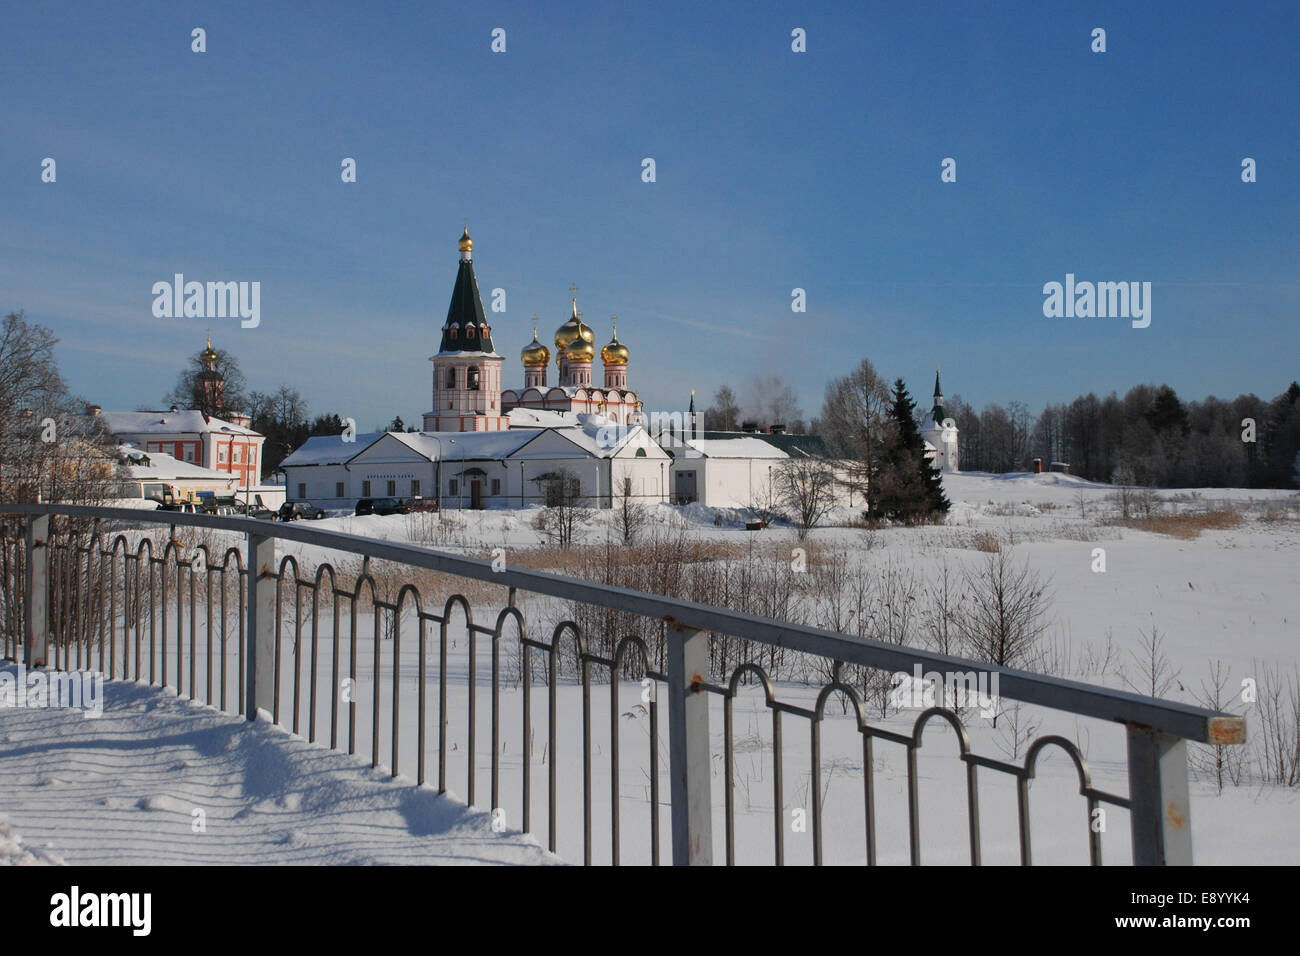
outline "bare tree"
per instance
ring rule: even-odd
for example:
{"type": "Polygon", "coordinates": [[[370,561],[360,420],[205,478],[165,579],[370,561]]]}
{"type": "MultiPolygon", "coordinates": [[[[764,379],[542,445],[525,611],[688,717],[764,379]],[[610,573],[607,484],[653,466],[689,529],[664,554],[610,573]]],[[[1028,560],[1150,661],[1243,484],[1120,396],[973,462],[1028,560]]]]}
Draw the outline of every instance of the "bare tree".
{"type": "Polygon", "coordinates": [[[1274,666],[1265,665],[1259,669],[1257,716],[1259,726],[1257,754],[1261,778],[1266,782],[1291,787],[1300,786],[1300,669],[1294,669],[1289,674],[1274,666]]]}
{"type": "Polygon", "coordinates": [[[1026,564],[1013,567],[1008,549],[989,554],[982,567],[965,573],[965,583],[968,594],[965,613],[960,619],[961,636],[966,648],[978,659],[1000,667],[1018,667],[1031,659],[1036,646],[1049,624],[1050,599],[1046,582],[1026,564]]]}
{"type": "Polygon", "coordinates": [[[827,386],[819,423],[834,456],[857,463],[850,473],[850,484],[869,504],[869,510],[876,499],[873,484],[878,479],[883,451],[888,432],[889,407],[891,399],[888,384],[878,374],[869,360],[863,359],[857,367],[847,375],[832,380],[827,386]]]}
{"type": "Polygon", "coordinates": [[[1140,650],[1130,652],[1138,668],[1136,679],[1130,680],[1126,675],[1122,675],[1125,682],[1136,692],[1146,694],[1153,697],[1163,697],[1173,685],[1183,686],[1177,680],[1180,671],[1173,669],[1168,657],[1164,651],[1164,636],[1153,626],[1149,633],[1141,632],[1140,650]]]}
{"type": "Polygon", "coordinates": [[[774,479],[779,500],[795,521],[797,537],[801,540],[823,520],[833,505],[833,486],[835,477],[830,466],[820,459],[806,458],[791,458],[781,463],[774,472],[774,479]]]}
{"type": "Polygon", "coordinates": [[[752,486],[746,508],[755,520],[767,525],[776,519],[784,517],[784,506],[779,482],[770,468],[765,477],[760,477],[752,486]]]}
{"type": "MultiPolygon", "coordinates": [[[[963,646],[959,618],[966,595],[960,577],[951,567],[945,557],[938,572],[926,587],[926,607],[921,616],[928,645],[938,653],[951,656],[960,656],[963,646]]],[[[952,684],[952,709],[960,713],[957,686],[952,684]]]]}
{"type": "Polygon", "coordinates": [[[223,380],[219,401],[213,401],[204,385],[206,366],[202,358],[203,351],[197,352],[190,357],[189,362],[179,375],[175,387],[162,400],[167,404],[174,404],[182,408],[195,409],[214,417],[243,409],[247,399],[244,393],[246,380],[234,356],[225,349],[213,349],[216,356],[213,367],[223,380]]]}
{"type": "Polygon", "coordinates": [[[560,547],[567,548],[580,536],[582,531],[595,517],[595,511],[586,505],[581,489],[581,481],[578,475],[565,468],[552,476],[544,483],[545,505],[542,515],[542,527],[560,547]]]}
{"type": "Polygon", "coordinates": [[[712,405],[704,410],[703,415],[704,429],[719,431],[739,431],[742,410],[733,391],[729,386],[724,384],[715,391],[712,405]]]}
{"type": "Polygon", "coordinates": [[[22,312],[7,315],[0,326],[0,496],[3,500],[52,501],[87,504],[113,497],[126,472],[116,449],[116,442],[100,417],[87,415],[84,401],[70,395],[59,371],[53,349],[59,340],[45,327],[29,322],[22,312]]]}
{"type": "MultiPolygon", "coordinates": [[[[1240,784],[1243,774],[1243,761],[1245,748],[1220,744],[1203,745],[1194,743],[1189,755],[1193,769],[1208,773],[1214,777],[1218,792],[1222,794],[1225,778],[1235,786],[1240,784]]],[[[1230,669],[1221,661],[1210,662],[1209,679],[1200,681],[1200,691],[1192,693],[1199,706],[1218,712],[1223,712],[1231,701],[1228,692],[1231,681],[1230,669]]]]}
{"type": "Polygon", "coordinates": [[[638,501],[633,493],[633,482],[630,476],[624,475],[617,483],[618,492],[615,501],[614,525],[619,534],[624,545],[633,545],[649,519],[649,511],[645,504],[638,501]]]}

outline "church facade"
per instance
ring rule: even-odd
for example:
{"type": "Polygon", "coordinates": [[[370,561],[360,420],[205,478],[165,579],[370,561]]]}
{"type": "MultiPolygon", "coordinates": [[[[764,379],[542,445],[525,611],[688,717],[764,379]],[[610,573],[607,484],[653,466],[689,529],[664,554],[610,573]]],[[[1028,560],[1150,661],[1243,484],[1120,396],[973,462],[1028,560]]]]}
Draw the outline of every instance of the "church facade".
{"type": "Polygon", "coordinates": [[[954,420],[947,415],[939,379],[939,370],[936,368],[936,380],[932,407],[923,421],[920,428],[921,435],[926,443],[926,451],[935,467],[942,472],[958,472],[958,429],[954,420]]]}

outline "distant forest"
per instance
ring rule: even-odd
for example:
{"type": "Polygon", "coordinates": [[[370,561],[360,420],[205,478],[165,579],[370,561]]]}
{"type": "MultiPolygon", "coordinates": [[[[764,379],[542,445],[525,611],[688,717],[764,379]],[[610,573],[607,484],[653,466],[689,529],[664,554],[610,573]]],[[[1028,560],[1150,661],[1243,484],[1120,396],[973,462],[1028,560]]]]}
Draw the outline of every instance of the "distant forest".
{"type": "Polygon", "coordinates": [[[1225,401],[1214,397],[1185,403],[1168,385],[1138,385],[1121,397],[1114,393],[1102,398],[1090,393],[1066,404],[1048,405],[1035,420],[1024,403],[989,404],[978,413],[958,395],[946,401],[946,409],[959,428],[959,464],[962,470],[1002,473],[1027,470],[1033,458],[1069,463],[1071,473],[1099,482],[1113,481],[1118,474],[1126,482],[1159,487],[1296,487],[1300,457],[1300,385],[1295,382],[1269,402],[1252,394],[1225,401]]]}

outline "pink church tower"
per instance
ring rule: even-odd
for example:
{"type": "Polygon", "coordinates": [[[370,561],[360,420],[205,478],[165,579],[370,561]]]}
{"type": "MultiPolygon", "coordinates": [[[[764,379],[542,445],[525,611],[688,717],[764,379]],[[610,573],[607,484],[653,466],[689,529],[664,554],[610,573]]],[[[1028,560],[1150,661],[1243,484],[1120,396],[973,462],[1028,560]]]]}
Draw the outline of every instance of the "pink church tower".
{"type": "Polygon", "coordinates": [[[480,297],[472,262],[473,243],[466,228],[459,242],[460,256],[459,268],[446,320],[443,327],[440,351],[429,359],[433,364],[433,408],[423,416],[423,431],[449,431],[453,432],[506,430],[509,426],[501,404],[501,374],[503,357],[496,353],[480,297]]]}

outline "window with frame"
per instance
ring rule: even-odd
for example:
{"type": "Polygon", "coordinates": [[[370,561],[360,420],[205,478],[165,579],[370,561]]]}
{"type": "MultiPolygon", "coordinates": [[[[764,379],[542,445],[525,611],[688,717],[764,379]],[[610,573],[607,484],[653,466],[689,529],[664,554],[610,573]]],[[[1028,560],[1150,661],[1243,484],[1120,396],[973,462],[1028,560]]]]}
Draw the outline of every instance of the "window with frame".
{"type": "Polygon", "coordinates": [[[362,497],[371,497],[371,484],[370,480],[362,480],[362,497]]]}
{"type": "Polygon", "coordinates": [[[297,497],[300,499],[306,499],[307,497],[306,487],[307,487],[305,483],[299,483],[297,487],[298,489],[298,493],[297,497]]]}
{"type": "Polygon", "coordinates": [[[396,480],[388,480],[386,483],[386,494],[391,497],[396,495],[396,480]]]}
{"type": "Polygon", "coordinates": [[[480,387],[480,370],[476,367],[472,367],[467,370],[467,388],[473,390],[478,390],[480,387]]]}
{"type": "Polygon", "coordinates": [[[218,459],[219,463],[226,463],[226,452],[225,448],[218,448],[218,459]]]}
{"type": "Polygon", "coordinates": [[[418,497],[421,493],[421,484],[419,479],[412,479],[411,484],[411,493],[412,497],[418,497]]]}
{"type": "Polygon", "coordinates": [[[449,479],[449,486],[448,490],[450,495],[455,495],[459,494],[459,483],[457,479],[449,479]]]}
{"type": "Polygon", "coordinates": [[[335,489],[335,498],[341,498],[345,496],[345,486],[343,482],[336,482],[335,489]]]}
{"type": "Polygon", "coordinates": [[[501,492],[501,481],[498,477],[491,479],[491,495],[499,495],[501,492]]]}
{"type": "Polygon", "coordinates": [[[448,369],[447,382],[447,388],[454,389],[457,387],[457,381],[456,370],[454,367],[448,369]]]}

